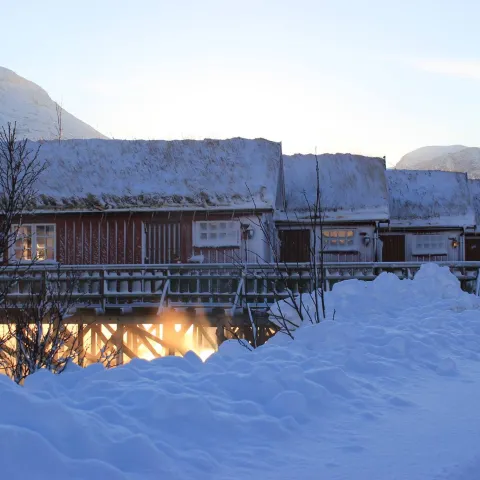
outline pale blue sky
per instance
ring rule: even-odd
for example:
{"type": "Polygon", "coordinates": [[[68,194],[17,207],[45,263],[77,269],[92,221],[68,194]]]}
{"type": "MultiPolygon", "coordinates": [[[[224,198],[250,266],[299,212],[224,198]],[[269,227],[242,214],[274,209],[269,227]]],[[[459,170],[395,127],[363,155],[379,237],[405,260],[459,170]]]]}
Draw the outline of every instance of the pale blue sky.
{"type": "Polygon", "coordinates": [[[405,152],[424,145],[459,143],[479,147],[478,135],[480,104],[480,2],[476,0],[264,0],[221,1],[103,0],[62,1],[52,0],[0,0],[0,14],[2,19],[0,64],[41,85],[65,108],[105,134],[117,138],[146,138],[263,137],[283,142],[284,152],[349,152],[386,156],[389,164],[395,163],[405,152]]]}

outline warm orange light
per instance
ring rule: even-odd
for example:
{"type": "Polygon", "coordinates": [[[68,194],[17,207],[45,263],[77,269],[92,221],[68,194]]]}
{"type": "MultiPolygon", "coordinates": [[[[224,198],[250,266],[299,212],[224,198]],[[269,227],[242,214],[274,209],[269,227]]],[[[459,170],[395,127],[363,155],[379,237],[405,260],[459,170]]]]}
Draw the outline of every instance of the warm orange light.
{"type": "Polygon", "coordinates": [[[204,349],[200,349],[197,353],[197,354],[201,359],[204,363],[214,352],[215,354],[215,350],[211,348],[208,348],[204,349]]]}

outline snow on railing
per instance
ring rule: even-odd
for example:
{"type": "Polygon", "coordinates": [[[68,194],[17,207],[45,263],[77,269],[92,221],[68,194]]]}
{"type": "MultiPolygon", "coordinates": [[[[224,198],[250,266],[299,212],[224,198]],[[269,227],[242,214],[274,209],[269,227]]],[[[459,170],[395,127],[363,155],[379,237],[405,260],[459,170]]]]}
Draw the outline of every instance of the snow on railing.
{"type": "MultiPolygon", "coordinates": [[[[185,307],[192,306],[225,308],[233,312],[248,305],[263,305],[271,303],[279,298],[289,290],[296,292],[308,291],[312,285],[312,267],[310,263],[300,264],[194,264],[152,265],[55,265],[13,266],[4,268],[0,276],[0,286],[9,284],[9,296],[19,300],[42,286],[46,282],[57,282],[63,290],[73,288],[72,294],[79,306],[99,308],[103,310],[110,307],[145,306],[155,307],[159,313],[166,307],[185,307]]],[[[348,279],[372,280],[384,271],[391,272],[401,278],[412,278],[421,266],[420,262],[382,262],[332,263],[324,263],[323,269],[324,289],[329,290],[336,282],[348,279]]],[[[480,285],[477,280],[480,270],[480,262],[438,262],[439,265],[447,266],[465,285],[469,284],[472,291],[478,294],[480,285]]]]}

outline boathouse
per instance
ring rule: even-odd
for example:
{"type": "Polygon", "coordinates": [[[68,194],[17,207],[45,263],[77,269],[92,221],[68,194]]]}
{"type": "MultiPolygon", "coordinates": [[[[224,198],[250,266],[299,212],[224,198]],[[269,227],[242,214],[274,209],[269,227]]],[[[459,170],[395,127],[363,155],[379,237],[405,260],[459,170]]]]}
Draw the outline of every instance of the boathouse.
{"type": "Polygon", "coordinates": [[[465,233],[474,229],[476,219],[466,173],[435,171],[393,170],[387,170],[390,206],[390,220],[387,227],[382,229],[381,237],[382,245],[382,262],[396,262],[413,261],[417,262],[436,261],[461,261],[465,259],[465,233]]]}
{"type": "Polygon", "coordinates": [[[385,173],[385,161],[381,158],[347,154],[324,154],[322,155],[284,155],[286,212],[277,212],[276,221],[280,243],[280,258],[282,262],[308,262],[314,252],[318,255],[322,244],[325,262],[358,262],[375,261],[377,257],[377,237],[379,224],[389,219],[389,204],[385,173]]]}

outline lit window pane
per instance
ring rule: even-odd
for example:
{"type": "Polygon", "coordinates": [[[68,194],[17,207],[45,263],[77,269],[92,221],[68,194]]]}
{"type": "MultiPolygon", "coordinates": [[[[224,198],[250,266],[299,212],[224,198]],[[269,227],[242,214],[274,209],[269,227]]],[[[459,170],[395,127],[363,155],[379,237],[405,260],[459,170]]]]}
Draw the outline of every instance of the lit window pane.
{"type": "Polygon", "coordinates": [[[22,226],[18,228],[17,234],[20,236],[31,236],[31,227],[29,226],[22,226]]]}

